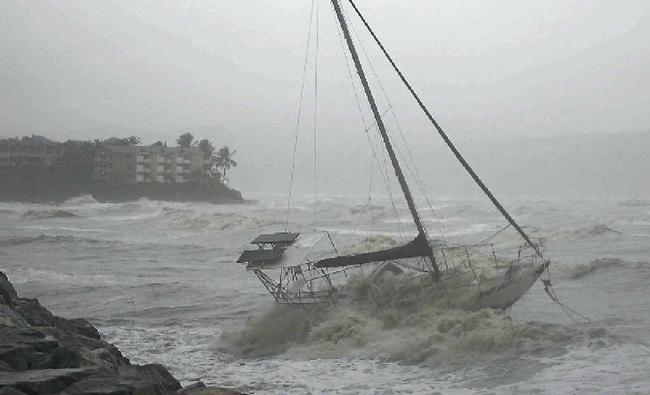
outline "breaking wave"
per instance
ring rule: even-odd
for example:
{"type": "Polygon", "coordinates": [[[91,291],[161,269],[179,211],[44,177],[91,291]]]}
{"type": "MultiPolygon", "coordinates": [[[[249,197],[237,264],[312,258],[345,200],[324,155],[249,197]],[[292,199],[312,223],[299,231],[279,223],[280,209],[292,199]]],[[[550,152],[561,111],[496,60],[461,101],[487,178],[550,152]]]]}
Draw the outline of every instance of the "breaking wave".
{"type": "Polygon", "coordinates": [[[93,196],[89,194],[85,194],[80,196],[69,199],[65,201],[60,205],[66,207],[75,206],[80,206],[96,204],[100,203],[93,197],[93,196]]]}
{"type": "Polygon", "coordinates": [[[50,209],[42,210],[30,209],[21,216],[26,219],[34,220],[38,220],[54,218],[63,218],[80,217],[80,216],[71,212],[65,210],[59,209],[50,209]]]}
{"type": "Polygon", "coordinates": [[[384,220],[388,218],[395,218],[395,212],[388,208],[380,205],[370,204],[365,205],[358,205],[351,207],[346,210],[341,210],[341,219],[355,220],[366,219],[373,221],[384,220]]]}
{"type": "Polygon", "coordinates": [[[650,266],[644,262],[631,262],[616,258],[600,258],[590,261],[589,263],[576,266],[571,270],[570,278],[576,280],[592,274],[598,271],[610,269],[627,268],[640,268],[650,266]]]}
{"type": "Polygon", "coordinates": [[[57,235],[51,236],[42,234],[37,236],[32,236],[12,237],[4,239],[0,239],[0,246],[4,247],[35,243],[50,243],[54,244],[65,243],[75,243],[79,242],[96,244],[94,243],[103,243],[107,241],[89,238],[71,236],[57,235]]]}
{"type": "Polygon", "coordinates": [[[534,322],[520,322],[512,320],[500,311],[485,309],[473,312],[458,310],[449,310],[430,307],[414,310],[384,308],[372,311],[351,307],[323,311],[302,309],[298,311],[293,307],[276,305],[268,311],[249,321],[243,329],[223,333],[219,347],[223,351],[246,357],[258,357],[285,353],[289,358],[370,358],[411,363],[437,364],[469,360],[497,353],[510,352],[524,352],[551,345],[557,346],[568,343],[577,333],[569,328],[534,322]]]}
{"type": "MultiPolygon", "coordinates": [[[[351,274],[344,291],[350,298],[338,301],[336,309],[297,309],[293,306],[277,305],[249,319],[244,328],[223,332],[219,345],[222,351],[245,357],[257,357],[280,354],[293,358],[366,358],[435,365],[452,362],[463,362],[506,352],[520,353],[569,343],[576,335],[576,330],[555,325],[511,320],[503,311],[490,309],[471,311],[447,306],[470,306],[479,291],[470,291],[462,280],[446,283],[444,291],[432,283],[428,277],[386,272],[384,277],[375,277],[375,287],[369,287],[365,274],[351,274]],[[379,307],[372,301],[381,301],[383,295],[393,295],[379,307]]],[[[473,279],[471,275],[467,280],[469,285],[473,279]]]]}
{"type": "Polygon", "coordinates": [[[602,224],[597,224],[584,227],[561,230],[549,236],[548,239],[553,240],[580,240],[609,235],[621,235],[623,232],[610,228],[608,225],[602,224]]]}
{"type": "Polygon", "coordinates": [[[277,221],[255,218],[233,213],[203,213],[185,209],[163,208],[163,212],[162,217],[166,227],[169,229],[188,230],[213,229],[218,230],[235,230],[255,228],[271,225],[277,221]]]}

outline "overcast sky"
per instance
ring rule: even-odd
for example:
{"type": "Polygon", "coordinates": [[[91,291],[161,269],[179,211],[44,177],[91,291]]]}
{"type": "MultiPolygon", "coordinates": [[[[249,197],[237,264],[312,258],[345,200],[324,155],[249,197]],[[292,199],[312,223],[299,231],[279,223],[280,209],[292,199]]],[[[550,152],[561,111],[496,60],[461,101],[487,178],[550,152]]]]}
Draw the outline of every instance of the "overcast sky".
{"type": "MultiPolygon", "coordinates": [[[[311,0],[170,1],[34,1],[0,0],[0,138],[35,133],[62,140],[137,135],[147,144],[159,139],[172,143],[183,131],[237,149],[241,166],[231,174],[237,186],[281,192],[285,187],[295,127],[311,0]]],[[[441,124],[460,145],[478,153],[476,141],[497,141],[492,148],[508,150],[552,135],[556,146],[563,137],[577,145],[588,136],[637,133],[642,142],[650,126],[650,3],[646,0],[612,1],[550,0],[546,1],[356,0],[358,4],[441,124]]],[[[354,98],[330,2],[319,0],[319,90],[317,142],[320,148],[317,165],[338,170],[322,179],[335,183],[345,162],[354,167],[353,175],[363,178],[361,169],[370,168],[370,153],[354,98]]],[[[396,111],[417,162],[441,151],[440,143],[362,31],[360,24],[354,23],[396,111]]],[[[313,169],[314,52],[312,46],[298,156],[307,181],[313,169]]],[[[631,167],[647,166],[643,149],[631,167]]],[[[493,165],[485,171],[496,176],[504,169],[493,165]]],[[[645,193],[648,188],[630,189],[626,194],[645,193]]],[[[379,97],[380,107],[387,108],[389,103],[379,97]]],[[[379,93],[377,82],[371,74],[372,84],[379,93]]]]}

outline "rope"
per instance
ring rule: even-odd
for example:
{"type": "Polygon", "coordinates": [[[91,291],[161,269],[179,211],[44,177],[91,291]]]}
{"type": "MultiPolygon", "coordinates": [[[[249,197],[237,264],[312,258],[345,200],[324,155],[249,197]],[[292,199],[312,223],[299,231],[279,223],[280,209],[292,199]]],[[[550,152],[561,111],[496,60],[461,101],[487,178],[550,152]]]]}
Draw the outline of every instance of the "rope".
{"type": "Polygon", "coordinates": [[[347,72],[351,82],[356,103],[362,122],[365,135],[370,147],[373,159],[375,160],[379,172],[382,177],[383,184],[386,189],[396,221],[398,232],[403,237],[403,230],[400,222],[399,221],[399,214],[393,197],[392,190],[387,172],[387,165],[385,156],[383,157],[384,161],[383,166],[377,154],[377,151],[370,135],[369,131],[375,127],[376,123],[374,122],[369,126],[364,116],[360,98],[354,80],[348,52],[346,50],[344,41],[340,29],[336,29],[346,63],[347,72]]]}
{"type": "Polygon", "coordinates": [[[552,301],[559,305],[566,315],[576,323],[584,323],[586,324],[591,323],[591,320],[574,309],[559,300],[559,298],[552,287],[552,284],[550,276],[550,271],[547,266],[546,272],[547,278],[541,280],[544,286],[544,289],[547,295],[550,297],[552,301]],[[580,318],[582,322],[576,318],[576,317],[580,318]]]}
{"type": "Polygon", "coordinates": [[[315,48],[314,84],[314,103],[313,147],[314,175],[314,213],[313,232],[316,233],[317,219],[317,140],[318,118],[318,76],[319,54],[319,0],[316,0],[316,25],[315,48]]]}
{"type": "MultiPolygon", "coordinates": [[[[385,113],[390,112],[394,120],[403,145],[407,153],[407,158],[398,153],[402,160],[402,162],[407,171],[415,181],[416,185],[423,196],[429,208],[434,215],[435,221],[441,236],[446,243],[449,243],[441,218],[433,207],[423,182],[417,166],[405,137],[393,105],[366,49],[358,33],[353,24],[349,22],[348,24],[356,38],[367,62],[384,98],[388,104],[388,108],[382,114],[382,118],[385,113]]],[[[347,19],[347,14],[344,9],[343,12],[347,19]]],[[[425,234],[427,230],[424,223],[425,234]]]]}
{"type": "Polygon", "coordinates": [[[285,221],[285,232],[288,232],[288,226],[291,206],[292,192],[294,180],[296,156],[300,126],[302,116],[302,112],[304,97],[304,92],[306,77],[306,71],[308,63],[309,54],[309,50],[311,46],[311,34],[312,30],[314,6],[315,0],[312,0],[311,5],[309,23],[308,27],[307,40],[304,59],[300,92],[299,105],[296,124],[296,130],[295,134],[290,175],[290,179],[288,191],[287,206],[285,221]]]}
{"type": "Polygon", "coordinates": [[[509,223],[507,224],[499,230],[490,236],[489,236],[478,243],[479,244],[483,244],[492,239],[503,232],[511,226],[511,224],[509,223]]]}

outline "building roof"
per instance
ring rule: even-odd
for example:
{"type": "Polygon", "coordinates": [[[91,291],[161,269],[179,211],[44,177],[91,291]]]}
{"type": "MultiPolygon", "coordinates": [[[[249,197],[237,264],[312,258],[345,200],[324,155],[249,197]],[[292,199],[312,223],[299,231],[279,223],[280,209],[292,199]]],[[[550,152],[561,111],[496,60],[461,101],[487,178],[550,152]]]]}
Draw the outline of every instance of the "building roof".
{"type": "Polygon", "coordinates": [[[61,144],[61,143],[53,141],[43,136],[37,135],[33,135],[31,136],[25,136],[21,138],[0,139],[0,143],[7,144],[9,143],[13,144],[28,145],[44,145],[61,144]]]}
{"type": "Polygon", "coordinates": [[[30,139],[32,144],[51,144],[55,143],[55,142],[43,136],[37,135],[32,135],[30,139]]]}

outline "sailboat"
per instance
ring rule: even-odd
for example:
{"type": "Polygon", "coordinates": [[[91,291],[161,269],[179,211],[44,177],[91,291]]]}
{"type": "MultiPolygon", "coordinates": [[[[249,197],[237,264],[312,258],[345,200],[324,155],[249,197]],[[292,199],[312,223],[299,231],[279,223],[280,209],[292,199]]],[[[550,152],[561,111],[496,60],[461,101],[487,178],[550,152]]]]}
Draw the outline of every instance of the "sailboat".
{"type": "Polygon", "coordinates": [[[440,300],[446,306],[473,310],[483,308],[506,309],[520,299],[549,267],[550,261],[543,256],[540,243],[536,244],[500,203],[475,172],[437,122],[387,51],[353,0],[348,0],[352,8],[379,47],[381,51],[437,132],[465,170],[500,213],[522,238],[524,243],[514,256],[499,257],[491,244],[465,245],[445,245],[429,239],[410,189],[380,113],[353,40],[340,0],[330,0],[343,36],[382,141],[407,205],[413,223],[417,230],[417,236],[406,244],[382,250],[340,256],[329,233],[322,235],[301,234],[287,231],[260,235],[250,242],[257,247],[243,251],[236,262],[245,264],[247,269],[253,271],[277,303],[295,305],[326,304],[335,305],[352,293],[348,285],[353,272],[365,272],[362,284],[367,290],[368,299],[380,305],[391,303],[403,303],[415,294],[417,299],[423,295],[440,300]]]}

